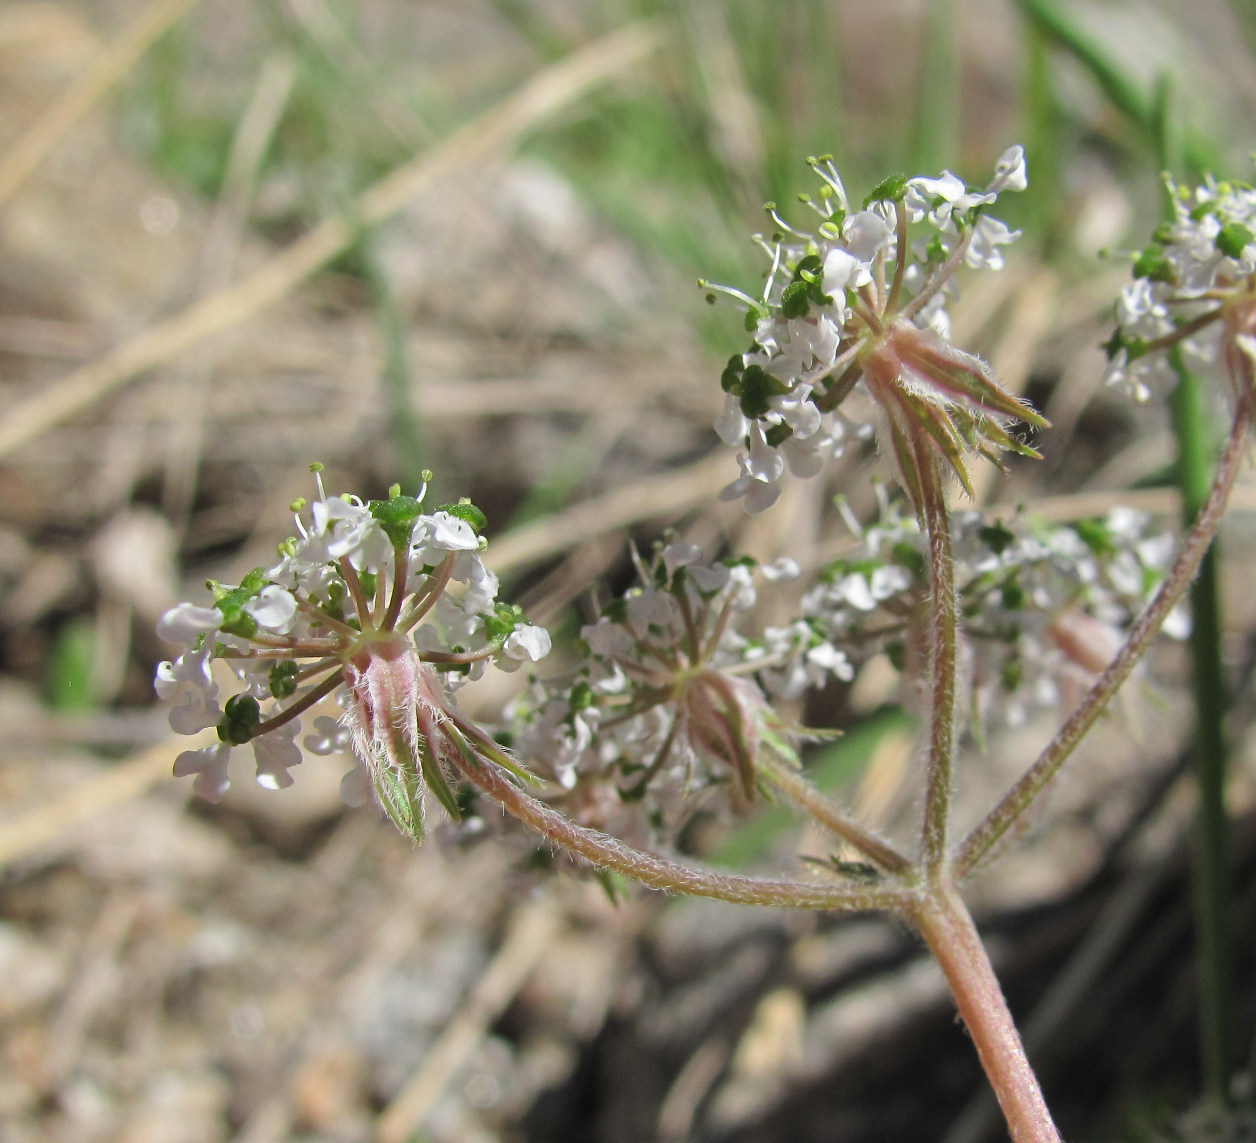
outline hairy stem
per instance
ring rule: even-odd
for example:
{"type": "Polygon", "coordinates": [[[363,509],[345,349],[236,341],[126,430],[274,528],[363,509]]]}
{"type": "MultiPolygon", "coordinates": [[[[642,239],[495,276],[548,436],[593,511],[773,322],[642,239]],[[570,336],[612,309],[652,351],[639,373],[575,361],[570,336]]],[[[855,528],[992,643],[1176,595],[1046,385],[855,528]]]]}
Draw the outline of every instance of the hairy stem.
{"type": "Polygon", "coordinates": [[[1061,1143],[985,949],[964,902],[950,881],[935,883],[921,899],[913,920],[945,975],[962,1018],[1005,1117],[1012,1143],[1061,1143]]]}
{"type": "Polygon", "coordinates": [[[473,762],[457,754],[451,760],[475,786],[513,816],[561,848],[588,861],[594,867],[618,873],[652,888],[743,904],[839,911],[876,911],[907,912],[915,898],[910,890],[896,886],[832,886],[816,883],[763,880],[711,871],[631,848],[613,837],[577,824],[518,787],[498,765],[482,757],[473,762]]]}
{"type": "Polygon", "coordinates": [[[1157,594],[1132,627],[1123,647],[1035,762],[958,848],[954,866],[957,878],[971,872],[1009,830],[1055,776],[1143,656],[1156,633],[1188,587],[1220,523],[1227,500],[1242,463],[1252,425],[1252,395],[1250,390],[1242,393],[1228,440],[1220,459],[1210,492],[1157,594]]]}
{"type": "Polygon", "coordinates": [[[951,801],[957,691],[958,646],[956,598],[949,515],[939,468],[931,448],[926,443],[916,443],[921,504],[920,509],[927,539],[930,586],[928,633],[931,684],[930,729],[922,849],[925,871],[931,874],[942,868],[947,859],[949,810],[951,801]]]}
{"type": "Polygon", "coordinates": [[[773,757],[766,750],[756,763],[758,771],[793,802],[808,813],[819,824],[852,846],[887,872],[898,874],[907,873],[911,868],[910,860],[890,843],[881,838],[852,818],[844,809],[829,799],[789,765],[773,757]]]}

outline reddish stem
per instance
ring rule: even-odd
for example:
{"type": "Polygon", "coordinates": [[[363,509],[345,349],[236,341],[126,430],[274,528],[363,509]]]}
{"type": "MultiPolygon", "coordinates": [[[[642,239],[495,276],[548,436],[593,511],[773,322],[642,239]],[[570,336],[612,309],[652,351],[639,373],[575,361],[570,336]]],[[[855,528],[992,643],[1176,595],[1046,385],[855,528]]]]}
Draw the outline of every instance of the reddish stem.
{"type": "MultiPolygon", "coordinates": [[[[619,873],[652,888],[744,904],[836,911],[887,911],[902,914],[914,905],[914,893],[893,881],[856,888],[815,883],[764,880],[717,872],[683,864],[659,855],[631,848],[615,838],[576,823],[518,787],[498,765],[482,756],[472,763],[456,750],[449,759],[473,784],[513,816],[565,850],[587,860],[593,867],[619,873]]],[[[464,731],[472,728],[459,723],[464,731]]]]}
{"type": "Polygon", "coordinates": [[[1246,452],[1253,421],[1253,396],[1250,389],[1242,394],[1227,444],[1220,459],[1211,490],[1157,594],[1132,627],[1123,647],[1035,762],[958,848],[954,861],[955,875],[960,878],[971,872],[996,845],[1054,777],[1149,648],[1150,643],[1188,587],[1213,539],[1246,452]]]}
{"type": "Polygon", "coordinates": [[[922,843],[924,867],[931,872],[942,868],[947,858],[949,813],[951,797],[957,696],[958,626],[949,514],[937,463],[931,446],[918,435],[914,441],[920,494],[920,511],[926,535],[931,593],[928,631],[931,686],[930,733],[922,843]]]}
{"type": "Polygon", "coordinates": [[[1012,1143],[1062,1143],[1054,1124],[986,952],[966,906],[951,883],[935,883],[922,898],[913,919],[945,975],[958,1008],[1005,1117],[1012,1143]]]}

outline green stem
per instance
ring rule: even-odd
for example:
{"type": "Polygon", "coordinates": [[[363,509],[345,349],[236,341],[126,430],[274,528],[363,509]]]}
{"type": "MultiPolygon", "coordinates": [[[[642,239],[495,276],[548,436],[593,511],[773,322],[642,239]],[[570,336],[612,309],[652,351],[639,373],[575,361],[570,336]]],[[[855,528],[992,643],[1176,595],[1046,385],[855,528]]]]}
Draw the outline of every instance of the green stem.
{"type": "Polygon", "coordinates": [[[949,514],[938,466],[930,442],[916,441],[917,472],[921,496],[920,508],[927,541],[931,595],[929,603],[929,662],[932,688],[928,763],[922,842],[924,869],[931,875],[943,868],[948,856],[948,832],[955,736],[958,654],[958,626],[949,514]]]}
{"type": "Polygon", "coordinates": [[[910,871],[911,862],[892,845],[853,819],[848,813],[818,790],[799,773],[787,764],[772,756],[770,751],[763,751],[757,762],[758,771],[799,807],[805,810],[815,821],[852,846],[887,872],[901,875],[910,871]]]}
{"type": "MultiPolygon", "coordinates": [[[[1195,712],[1194,765],[1199,801],[1197,810],[1194,867],[1200,1035],[1203,1077],[1206,1090],[1215,1097],[1223,1094],[1230,1065],[1233,959],[1228,919],[1230,894],[1228,851],[1228,818],[1225,801],[1227,760],[1224,727],[1226,700],[1221,654],[1221,633],[1216,544],[1207,550],[1190,593],[1192,623],[1190,645],[1195,712]]],[[[1180,379],[1169,400],[1178,447],[1178,480],[1187,520],[1198,512],[1206,496],[1212,460],[1202,393],[1198,379],[1185,370],[1177,353],[1171,358],[1180,379]]]]}
{"type": "Polygon", "coordinates": [[[1138,663],[1168,615],[1186,591],[1209,546],[1219,524],[1231,489],[1243,463],[1253,419],[1251,388],[1243,389],[1227,443],[1221,456],[1209,494],[1157,594],[1132,627],[1123,647],[1035,762],[964,841],[955,854],[955,873],[958,879],[971,872],[1013,826],[1054,777],[1138,663]]]}

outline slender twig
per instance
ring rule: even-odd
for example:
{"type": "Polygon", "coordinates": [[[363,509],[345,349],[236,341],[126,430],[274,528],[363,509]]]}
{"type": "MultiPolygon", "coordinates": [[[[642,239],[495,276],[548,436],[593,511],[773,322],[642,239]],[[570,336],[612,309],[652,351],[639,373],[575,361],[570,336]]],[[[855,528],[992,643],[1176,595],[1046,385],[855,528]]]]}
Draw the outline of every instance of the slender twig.
{"type": "Polygon", "coordinates": [[[931,680],[930,735],[922,842],[924,866],[931,874],[942,868],[947,858],[948,823],[952,788],[958,658],[958,625],[949,515],[942,481],[932,448],[926,443],[919,443],[916,449],[921,497],[920,508],[927,540],[931,592],[928,623],[929,661],[931,680]]]}
{"type": "Polygon", "coordinates": [[[893,313],[900,297],[908,260],[908,228],[906,211],[901,203],[896,206],[896,224],[897,254],[895,271],[885,307],[885,313],[893,313]]]}
{"type": "Polygon", "coordinates": [[[967,251],[983,208],[978,207],[970,219],[970,224],[946,260],[921,290],[901,312],[901,319],[912,320],[920,314],[931,299],[951,278],[967,251]]]}
{"type": "Polygon", "coordinates": [[[1253,418],[1251,390],[1242,395],[1225,449],[1219,461],[1211,490],[1156,596],[1133,625],[1122,649],[1031,767],[959,846],[954,865],[956,876],[961,878],[975,868],[1016,822],[1057,773],[1144,654],[1156,633],[1189,585],[1215,533],[1245,455],[1253,418]]]}
{"type": "Polygon", "coordinates": [[[372,613],[360,578],[347,557],[341,557],[338,562],[338,566],[347,589],[354,603],[360,626],[365,631],[372,622],[372,613]]]}
{"type": "MultiPolygon", "coordinates": [[[[619,873],[652,888],[695,896],[715,898],[735,903],[832,911],[889,911],[903,915],[915,905],[915,893],[898,885],[842,886],[758,879],[707,870],[629,847],[617,839],[578,824],[518,787],[495,762],[483,757],[485,742],[476,742],[480,756],[474,763],[455,752],[452,763],[481,791],[522,822],[566,851],[580,856],[595,867],[619,873]]],[[[460,722],[460,730],[471,729],[460,722]]]]}
{"type": "Polygon", "coordinates": [[[403,613],[394,624],[394,630],[407,632],[430,611],[444,591],[452,576],[455,557],[454,553],[449,553],[428,577],[422,589],[410,598],[403,613]]]}
{"type": "Polygon", "coordinates": [[[1223,316],[1223,307],[1218,308],[1201,314],[1177,327],[1169,333],[1148,341],[1142,348],[1143,355],[1172,348],[1180,344],[1183,340],[1205,328],[1223,316]]]}
{"type": "Polygon", "coordinates": [[[322,682],[305,693],[294,703],[269,719],[258,723],[250,737],[257,738],[290,721],[307,710],[332,693],[344,680],[343,672],[336,670],[322,682]]]}
{"type": "Polygon", "coordinates": [[[394,552],[393,581],[386,611],[381,626],[383,630],[391,630],[395,628],[407,591],[410,555],[409,543],[397,547],[394,552]]]}
{"type": "Polygon", "coordinates": [[[791,801],[804,810],[818,823],[890,873],[905,874],[911,869],[911,861],[889,842],[881,838],[854,819],[841,807],[828,798],[797,771],[765,751],[757,761],[757,769],[791,801]]]}
{"type": "MultiPolygon", "coordinates": [[[[300,594],[294,595],[298,609],[312,618],[319,624],[324,625],[343,636],[351,640],[356,640],[361,634],[347,623],[328,614],[300,594]]],[[[255,635],[253,641],[258,641],[255,635]]]]}

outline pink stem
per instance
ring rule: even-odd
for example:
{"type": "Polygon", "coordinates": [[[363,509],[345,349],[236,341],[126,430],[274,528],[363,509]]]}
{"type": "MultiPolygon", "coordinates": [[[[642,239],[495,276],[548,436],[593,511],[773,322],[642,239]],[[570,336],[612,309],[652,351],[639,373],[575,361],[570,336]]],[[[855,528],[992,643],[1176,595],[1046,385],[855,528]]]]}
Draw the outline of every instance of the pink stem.
{"type": "Polygon", "coordinates": [[[950,883],[935,883],[922,897],[914,919],[933,956],[939,962],[989,1081],[999,1101],[1013,1143],[1062,1143],[1048,1110],[985,949],[963,899],[950,883]]]}
{"type": "Polygon", "coordinates": [[[449,760],[478,788],[514,816],[564,850],[582,857],[596,868],[613,871],[653,888],[745,904],[838,911],[888,911],[902,914],[914,904],[915,894],[895,883],[855,888],[814,883],[764,880],[716,872],[676,862],[662,856],[633,849],[617,839],[578,824],[519,788],[500,767],[483,757],[472,763],[455,751],[449,760]]]}

